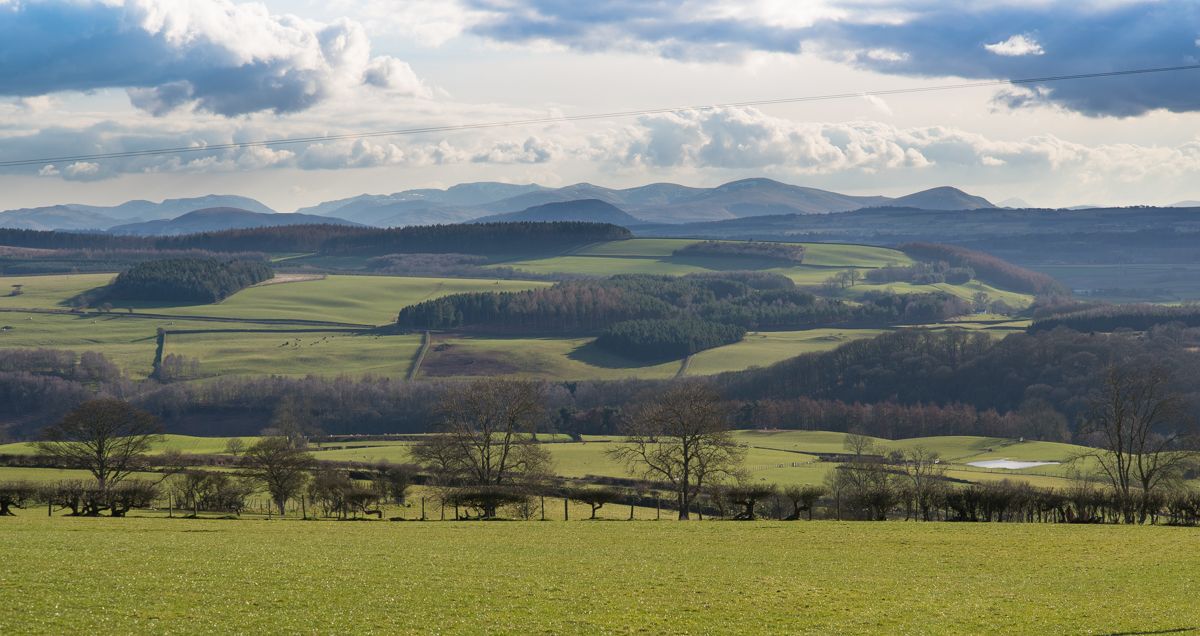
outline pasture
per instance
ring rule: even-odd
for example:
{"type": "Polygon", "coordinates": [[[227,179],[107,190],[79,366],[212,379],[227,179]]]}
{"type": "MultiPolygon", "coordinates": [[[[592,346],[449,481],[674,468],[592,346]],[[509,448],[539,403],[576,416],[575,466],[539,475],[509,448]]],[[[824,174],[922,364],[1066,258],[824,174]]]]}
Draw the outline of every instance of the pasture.
{"type": "Polygon", "coordinates": [[[784,522],[592,522],[424,523],[48,518],[30,513],[0,521],[8,564],[0,573],[0,632],[33,634],[141,632],[167,633],[366,632],[391,633],[1058,633],[1163,633],[1194,630],[1200,623],[1195,594],[1200,575],[1200,534],[1188,528],[1007,524],[784,522]]]}
{"type": "MultiPolygon", "coordinates": [[[[158,328],[168,332],[163,355],[176,354],[199,363],[193,380],[230,375],[374,375],[396,378],[407,377],[417,361],[422,335],[353,332],[390,323],[402,307],[453,293],[525,290],[552,284],[544,281],[345,275],[247,288],[217,304],[197,305],[132,303],[102,315],[65,314],[71,298],[109,282],[113,274],[0,277],[0,293],[10,285],[23,285],[23,295],[0,297],[0,347],[56,348],[103,353],[132,379],[145,379],[152,374],[158,328]]],[[[768,365],[801,354],[828,350],[846,342],[878,335],[883,329],[832,329],[749,333],[741,342],[701,352],[691,358],[645,363],[600,350],[583,337],[504,337],[434,333],[433,345],[420,363],[416,378],[455,378],[501,375],[559,380],[662,379],[683,375],[699,376],[768,365]]],[[[696,241],[687,239],[633,239],[590,245],[567,254],[497,263],[534,272],[600,275],[624,273],[679,274],[747,269],[779,272],[804,285],[818,285],[838,271],[912,263],[902,252],[876,246],[806,243],[806,264],[795,266],[741,257],[675,257],[674,251],[696,241]]],[[[964,285],[859,284],[846,292],[849,299],[871,290],[890,289],[899,292],[943,291],[968,299],[980,291],[1019,307],[1031,299],[973,281],[964,285]]],[[[988,329],[999,336],[1024,327],[1024,323],[999,323],[1002,317],[988,317],[935,326],[988,329]]]]}

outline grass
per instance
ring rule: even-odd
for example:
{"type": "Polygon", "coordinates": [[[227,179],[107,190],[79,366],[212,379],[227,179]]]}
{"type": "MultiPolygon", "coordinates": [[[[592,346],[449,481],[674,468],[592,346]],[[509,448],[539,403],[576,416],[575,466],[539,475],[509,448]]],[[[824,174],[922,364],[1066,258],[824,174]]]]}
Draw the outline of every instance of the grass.
{"type": "Polygon", "coordinates": [[[885,330],[867,329],[841,329],[834,328],[797,331],[767,332],[750,332],[740,342],[700,352],[694,355],[688,369],[688,375],[708,375],[728,371],[735,371],[757,366],[767,366],[803,354],[830,350],[851,341],[879,336],[885,330]]]}
{"type": "Polygon", "coordinates": [[[38,276],[0,277],[0,308],[63,308],[64,301],[85,291],[108,284],[116,274],[110,273],[97,274],[50,275],[38,276]],[[18,296],[8,296],[11,285],[23,285],[23,293],[18,296]]]}
{"type": "Polygon", "coordinates": [[[385,523],[49,518],[28,514],[0,521],[8,564],[0,573],[0,631],[7,633],[251,633],[368,631],[386,633],[995,633],[1108,633],[1195,629],[1200,623],[1200,606],[1193,601],[1200,570],[1200,532],[1175,528],[1014,524],[639,522],[385,523]]]}
{"type": "Polygon", "coordinates": [[[552,380],[575,379],[672,378],[679,370],[681,361],[671,361],[654,364],[648,364],[624,358],[598,349],[591,344],[592,338],[515,338],[438,336],[426,357],[421,369],[420,377],[468,377],[490,375],[543,378],[552,380]]]}
{"type": "Polygon", "coordinates": [[[277,334],[248,333],[244,334],[187,334],[170,336],[164,351],[200,360],[201,376],[228,375],[289,375],[293,376],[322,375],[326,376],[370,374],[383,377],[404,378],[420,345],[420,335],[396,335],[317,333],[295,333],[277,334]]]}

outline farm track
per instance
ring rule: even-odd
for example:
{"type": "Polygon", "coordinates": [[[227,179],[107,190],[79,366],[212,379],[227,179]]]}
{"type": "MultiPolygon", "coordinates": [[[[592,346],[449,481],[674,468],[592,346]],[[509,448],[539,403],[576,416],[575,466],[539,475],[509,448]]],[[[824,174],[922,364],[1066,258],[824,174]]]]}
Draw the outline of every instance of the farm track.
{"type": "Polygon", "coordinates": [[[687,355],[681,362],[680,368],[676,373],[674,377],[678,379],[686,376],[690,367],[693,357],[692,355],[687,355]]]}
{"type": "Polygon", "coordinates": [[[410,381],[415,380],[419,372],[425,357],[431,346],[432,341],[432,337],[429,331],[425,331],[423,335],[421,346],[414,358],[406,379],[410,381]]]}

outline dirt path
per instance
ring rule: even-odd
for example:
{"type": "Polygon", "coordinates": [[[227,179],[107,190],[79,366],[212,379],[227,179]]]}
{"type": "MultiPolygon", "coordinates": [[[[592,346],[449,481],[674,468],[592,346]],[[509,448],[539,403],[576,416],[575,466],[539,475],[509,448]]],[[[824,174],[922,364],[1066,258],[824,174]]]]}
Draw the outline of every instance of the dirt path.
{"type": "Polygon", "coordinates": [[[416,378],[425,357],[431,346],[432,338],[429,331],[425,331],[423,335],[422,343],[414,359],[407,376],[407,380],[411,381],[416,378]]]}

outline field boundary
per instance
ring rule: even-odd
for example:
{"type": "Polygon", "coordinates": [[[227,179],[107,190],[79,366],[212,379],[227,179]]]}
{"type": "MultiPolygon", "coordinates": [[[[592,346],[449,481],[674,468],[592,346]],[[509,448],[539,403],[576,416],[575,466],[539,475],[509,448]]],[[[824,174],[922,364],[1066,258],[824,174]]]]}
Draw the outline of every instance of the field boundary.
{"type": "Polygon", "coordinates": [[[426,355],[430,348],[432,341],[432,337],[430,331],[424,331],[422,338],[422,343],[416,355],[415,355],[406,378],[409,382],[415,380],[426,355]]]}
{"type": "Polygon", "coordinates": [[[180,320],[185,321],[243,323],[257,324],[352,328],[359,329],[370,329],[378,325],[297,319],[273,318],[240,318],[200,315],[191,316],[187,315],[112,311],[108,312],[42,308],[0,308],[0,313],[24,313],[89,317],[107,317],[180,320]]]}

